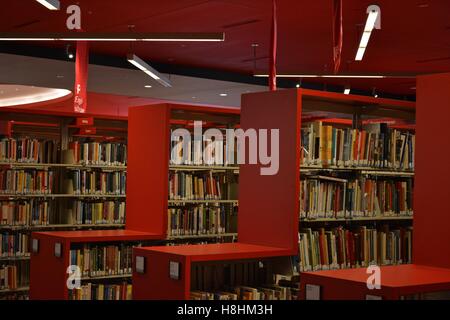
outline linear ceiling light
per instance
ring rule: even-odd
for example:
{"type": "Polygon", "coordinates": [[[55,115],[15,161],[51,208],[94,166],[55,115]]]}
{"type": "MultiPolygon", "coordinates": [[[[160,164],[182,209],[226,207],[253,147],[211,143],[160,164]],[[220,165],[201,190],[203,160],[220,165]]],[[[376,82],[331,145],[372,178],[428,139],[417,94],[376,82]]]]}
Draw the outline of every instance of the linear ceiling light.
{"type": "Polygon", "coordinates": [[[148,75],[161,84],[165,87],[172,87],[171,82],[156,70],[144,61],[138,57],[134,54],[128,54],[127,56],[127,60],[136,67],[141,70],[148,75]]]}
{"type": "Polygon", "coordinates": [[[368,15],[364,30],[362,34],[361,39],[355,59],[357,62],[362,60],[370,38],[372,32],[374,28],[381,29],[381,11],[379,6],[375,5],[372,5],[367,8],[368,15]]]}
{"type": "MultiPolygon", "coordinates": [[[[375,75],[377,74],[369,75],[344,74],[333,75],[335,74],[277,74],[277,78],[349,78],[372,79],[395,78],[415,78],[415,75],[375,75]]],[[[268,74],[255,74],[254,77],[268,77],[268,74]]]]}
{"type": "Polygon", "coordinates": [[[350,94],[351,89],[350,86],[346,86],[344,90],[344,94],[346,94],[346,95],[350,94]]]}
{"type": "Polygon", "coordinates": [[[0,32],[0,40],[3,41],[136,41],[169,42],[175,41],[184,42],[213,42],[224,41],[225,38],[224,33],[136,33],[132,32],[124,33],[110,33],[76,32],[56,33],[52,32],[48,33],[20,33],[0,32]]]}
{"type": "Polygon", "coordinates": [[[35,0],[38,2],[47,8],[47,9],[52,10],[59,10],[60,8],[60,2],[57,0],[35,0]]]}

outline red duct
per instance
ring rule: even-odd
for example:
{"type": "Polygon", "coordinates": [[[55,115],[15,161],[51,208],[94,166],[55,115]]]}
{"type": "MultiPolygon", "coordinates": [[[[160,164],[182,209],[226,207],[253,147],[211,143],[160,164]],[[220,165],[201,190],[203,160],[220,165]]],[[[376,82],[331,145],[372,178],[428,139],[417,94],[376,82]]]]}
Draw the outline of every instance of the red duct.
{"type": "Polygon", "coordinates": [[[85,113],[87,108],[87,90],[88,70],[89,58],[88,41],[77,41],[76,53],[75,72],[75,77],[74,100],[74,112],[81,113],[85,113]]]}
{"type": "Polygon", "coordinates": [[[277,21],[276,2],[277,1],[273,0],[272,4],[272,16],[271,39],[271,49],[269,69],[270,71],[269,81],[269,85],[270,91],[274,91],[277,89],[276,82],[276,64],[277,42],[277,21]]]}
{"type": "Polygon", "coordinates": [[[334,69],[333,67],[334,74],[337,74],[339,70],[341,62],[342,49],[343,45],[343,19],[342,0],[333,0],[333,59],[334,69]]]}

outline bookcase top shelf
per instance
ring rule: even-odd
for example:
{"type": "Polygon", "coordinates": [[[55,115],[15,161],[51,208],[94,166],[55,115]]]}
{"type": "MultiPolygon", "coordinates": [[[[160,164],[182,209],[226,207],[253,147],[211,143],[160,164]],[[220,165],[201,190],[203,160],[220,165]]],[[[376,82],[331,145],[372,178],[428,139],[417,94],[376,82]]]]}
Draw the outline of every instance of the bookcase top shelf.
{"type": "Polygon", "coordinates": [[[294,255],[296,253],[285,248],[281,248],[257,245],[242,243],[223,243],[221,244],[191,245],[175,246],[161,246],[149,247],[135,248],[135,255],[138,255],[148,253],[159,253],[186,257],[192,262],[231,260],[251,259],[255,259],[271,257],[288,256],[294,255]]]}
{"type": "Polygon", "coordinates": [[[61,228],[68,229],[72,228],[77,229],[111,228],[122,228],[126,225],[118,223],[116,224],[60,224],[38,225],[0,225],[0,230],[35,230],[56,229],[61,228]]]}
{"type": "Polygon", "coordinates": [[[136,231],[130,230],[88,230],[86,231],[66,231],[44,232],[34,232],[33,237],[38,239],[41,238],[52,238],[56,240],[64,241],[68,241],[73,243],[94,242],[124,241],[137,241],[161,239],[161,235],[153,234],[154,233],[136,231]]]}
{"type": "MultiPolygon", "coordinates": [[[[404,264],[406,265],[386,266],[381,266],[381,287],[396,288],[408,288],[415,287],[418,292],[426,292],[434,285],[438,285],[446,284],[450,289],[450,269],[414,264],[404,264]]],[[[300,276],[307,276],[309,281],[314,278],[321,279],[319,278],[340,281],[349,281],[361,285],[366,286],[368,277],[367,268],[357,268],[355,269],[347,269],[307,272],[302,272],[300,276]]],[[[374,294],[377,294],[375,289],[374,294]]]]}
{"type": "Polygon", "coordinates": [[[56,168],[79,169],[87,169],[85,170],[94,169],[110,170],[121,171],[125,171],[127,168],[127,166],[113,165],[96,165],[74,164],[48,163],[36,163],[14,162],[0,162],[0,166],[22,169],[39,169],[56,168]]]}

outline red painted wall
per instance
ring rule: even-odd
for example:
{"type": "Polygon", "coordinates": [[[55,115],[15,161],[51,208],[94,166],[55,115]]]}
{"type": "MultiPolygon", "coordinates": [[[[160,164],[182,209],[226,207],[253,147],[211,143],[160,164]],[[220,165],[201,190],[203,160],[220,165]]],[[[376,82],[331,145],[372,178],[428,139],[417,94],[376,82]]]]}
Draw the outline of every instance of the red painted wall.
{"type": "Polygon", "coordinates": [[[127,209],[126,228],[131,230],[144,231],[162,235],[166,233],[167,217],[168,181],[169,147],[170,135],[169,127],[170,107],[166,104],[131,108],[129,114],[128,147],[127,192],[127,209]]]}
{"type": "Polygon", "coordinates": [[[450,154],[450,132],[449,128],[450,104],[450,74],[441,74],[418,77],[417,82],[416,140],[415,178],[414,201],[414,224],[413,255],[414,263],[442,267],[450,268],[450,168],[449,164],[450,154]]]}
{"type": "MultiPolygon", "coordinates": [[[[264,129],[279,129],[279,172],[275,175],[260,175],[261,166],[248,164],[240,165],[239,198],[239,213],[238,226],[239,242],[285,248],[297,251],[298,240],[299,193],[300,169],[299,156],[301,116],[301,104],[299,91],[294,89],[243,95],[241,113],[241,127],[245,130],[252,128],[257,130],[264,129]]],[[[248,150],[248,142],[245,146],[248,150]]]]}

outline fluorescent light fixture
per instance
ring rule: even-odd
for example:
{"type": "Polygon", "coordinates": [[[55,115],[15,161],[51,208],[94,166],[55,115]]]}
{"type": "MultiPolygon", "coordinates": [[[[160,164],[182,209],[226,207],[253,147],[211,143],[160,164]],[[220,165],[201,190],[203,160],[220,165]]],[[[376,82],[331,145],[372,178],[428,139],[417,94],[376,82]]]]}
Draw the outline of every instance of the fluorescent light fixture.
{"type": "MultiPolygon", "coordinates": [[[[405,78],[414,77],[412,76],[399,76],[377,75],[352,75],[354,74],[348,75],[343,74],[339,75],[332,75],[310,74],[277,74],[277,77],[282,78],[360,78],[375,79],[379,79],[391,77],[396,78],[396,77],[401,78],[405,78]]],[[[267,77],[270,75],[264,74],[256,74],[253,76],[258,77],[267,77]]]]}
{"type": "Polygon", "coordinates": [[[39,3],[46,7],[47,9],[52,10],[59,10],[60,8],[60,2],[57,0],[35,0],[39,3]]]}
{"type": "Polygon", "coordinates": [[[155,42],[215,42],[224,41],[225,37],[224,33],[135,33],[131,32],[125,33],[105,33],[83,32],[74,32],[56,33],[52,32],[46,33],[22,33],[0,32],[0,40],[3,41],[129,41],[141,41],[145,42],[150,41],[155,42]]]}
{"type": "Polygon", "coordinates": [[[374,28],[379,29],[381,28],[380,19],[381,21],[380,15],[381,11],[379,6],[375,5],[370,5],[367,9],[368,16],[366,22],[363,33],[361,37],[360,43],[355,58],[356,61],[360,61],[363,59],[365,51],[368,45],[369,40],[372,32],[374,28]]]}
{"type": "Polygon", "coordinates": [[[226,93],[221,93],[220,95],[221,97],[225,97],[229,95],[226,93]]]}
{"type": "Polygon", "coordinates": [[[127,60],[137,68],[139,69],[151,77],[165,87],[172,87],[171,82],[156,70],[144,61],[135,55],[133,54],[128,54],[127,56],[127,60]]]}
{"type": "Polygon", "coordinates": [[[152,86],[150,85],[145,85],[145,88],[152,88],[152,86]]]}

